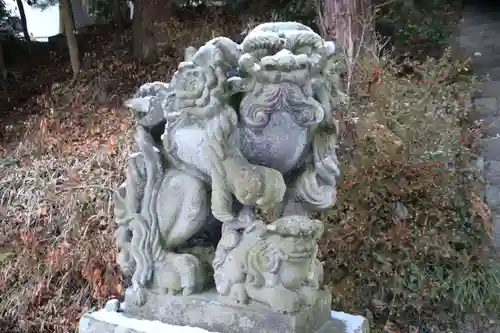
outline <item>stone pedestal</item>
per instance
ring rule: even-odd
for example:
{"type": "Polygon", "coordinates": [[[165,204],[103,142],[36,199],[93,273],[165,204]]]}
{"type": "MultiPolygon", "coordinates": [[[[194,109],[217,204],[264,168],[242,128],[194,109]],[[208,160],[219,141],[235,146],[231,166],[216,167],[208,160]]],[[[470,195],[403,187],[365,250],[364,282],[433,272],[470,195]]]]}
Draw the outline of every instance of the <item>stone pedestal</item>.
{"type": "Polygon", "coordinates": [[[187,333],[205,333],[209,332],[226,333],[345,333],[368,333],[368,325],[364,317],[343,315],[332,316],[331,308],[331,295],[325,291],[314,306],[303,308],[300,312],[292,314],[284,314],[271,311],[266,307],[260,304],[238,305],[228,303],[215,292],[211,291],[200,295],[181,297],[149,294],[147,304],[142,307],[135,307],[125,303],[120,310],[106,309],[84,315],[80,322],[80,333],[137,333],[141,332],[168,333],[180,332],[187,333]]]}

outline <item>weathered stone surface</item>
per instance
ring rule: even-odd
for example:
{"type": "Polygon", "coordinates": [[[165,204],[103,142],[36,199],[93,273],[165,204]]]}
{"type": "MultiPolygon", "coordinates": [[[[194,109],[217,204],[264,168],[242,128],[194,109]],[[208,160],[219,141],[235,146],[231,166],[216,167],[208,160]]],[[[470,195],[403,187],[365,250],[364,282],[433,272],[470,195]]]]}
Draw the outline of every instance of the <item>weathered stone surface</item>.
{"type": "MultiPolygon", "coordinates": [[[[499,80],[500,82],[500,12],[491,6],[495,3],[490,1],[486,2],[482,8],[482,2],[471,2],[463,11],[463,21],[460,25],[460,34],[459,41],[463,49],[463,54],[472,59],[472,69],[475,75],[488,75],[489,82],[477,89],[486,88],[485,94],[481,93],[475,94],[475,101],[478,113],[474,115],[474,119],[482,118],[484,123],[492,125],[485,130],[485,138],[483,142],[484,150],[481,158],[484,162],[477,164],[480,170],[484,166],[485,169],[480,171],[488,185],[487,191],[484,191],[490,201],[488,203],[493,215],[492,219],[493,227],[491,246],[485,250],[485,255],[498,258],[500,254],[500,218],[498,207],[493,206],[500,191],[500,184],[498,180],[498,175],[500,159],[500,139],[494,138],[499,132],[497,127],[499,116],[498,104],[496,111],[491,109],[494,103],[493,98],[500,102],[499,80]],[[479,97],[491,97],[484,100],[479,97]]],[[[457,332],[478,333],[495,333],[500,332],[500,328],[498,318],[490,316],[479,316],[475,313],[465,315],[466,325],[460,325],[457,332]]]]}
{"type": "Polygon", "coordinates": [[[494,67],[496,68],[491,68],[488,73],[488,74],[491,79],[492,80],[496,81],[500,81],[500,67],[494,67]]]}
{"type": "Polygon", "coordinates": [[[141,320],[128,315],[128,305],[125,313],[105,309],[84,315],[80,322],[80,333],[115,333],[119,332],[134,333],[142,332],[155,333],[171,332],[196,333],[216,332],[221,333],[346,333],[367,333],[369,329],[368,320],[360,316],[354,316],[339,312],[331,312],[331,295],[325,291],[315,305],[304,309],[295,314],[286,314],[270,311],[264,305],[253,304],[246,306],[229,304],[214,291],[199,295],[195,295],[183,298],[167,296],[157,296],[156,307],[145,307],[141,309],[141,320]]]}
{"type": "Polygon", "coordinates": [[[487,184],[485,189],[486,191],[486,200],[487,204],[491,207],[500,207],[500,191],[499,191],[497,186],[492,184],[487,184]]]}
{"type": "Polygon", "coordinates": [[[101,310],[96,312],[85,314],[81,319],[79,325],[79,333],[177,333],[208,333],[210,332],[200,328],[190,327],[183,327],[165,324],[158,321],[139,320],[133,318],[127,317],[121,313],[115,312],[109,312],[105,310],[101,310]]]}
{"type": "Polygon", "coordinates": [[[331,294],[326,291],[321,292],[317,298],[315,304],[301,308],[297,313],[288,314],[272,311],[265,305],[253,302],[247,305],[239,304],[219,295],[216,291],[195,295],[181,297],[153,294],[148,294],[148,301],[144,306],[140,307],[133,304],[125,304],[125,314],[131,314],[135,317],[151,320],[157,320],[171,325],[200,327],[209,331],[224,333],[310,333],[318,329],[330,318],[331,306],[331,294]]]}
{"type": "Polygon", "coordinates": [[[486,117],[484,118],[482,123],[485,127],[485,137],[488,138],[494,138],[498,136],[500,136],[500,116],[498,115],[491,115],[493,116],[486,117]]]}
{"type": "MultiPolygon", "coordinates": [[[[82,317],[79,333],[220,333],[218,332],[211,332],[200,328],[185,326],[184,327],[165,324],[158,321],[136,320],[125,317],[121,314],[111,319],[109,315],[105,316],[91,314],[87,314],[82,317]]],[[[369,324],[365,317],[353,320],[351,318],[352,322],[334,318],[325,323],[318,331],[308,333],[369,333],[369,324]]]]}
{"type": "MultiPolygon", "coordinates": [[[[482,97],[496,97],[500,95],[500,81],[494,81],[488,80],[483,83],[479,86],[478,87],[479,92],[482,97]]],[[[498,58],[493,61],[497,63],[497,65],[500,61],[500,55],[498,58]]]]}
{"type": "Polygon", "coordinates": [[[484,172],[484,176],[488,181],[489,184],[495,185],[500,187],[500,161],[488,161],[485,165],[484,172]]]}
{"type": "Polygon", "coordinates": [[[493,138],[487,138],[484,140],[483,147],[484,147],[483,151],[483,155],[486,161],[500,161],[500,137],[495,137],[493,138]]]}
{"type": "Polygon", "coordinates": [[[484,97],[480,98],[475,98],[474,103],[479,114],[479,115],[484,116],[497,115],[498,113],[498,102],[496,97],[484,97]]]}
{"type": "Polygon", "coordinates": [[[492,220],[493,228],[491,246],[491,255],[500,256],[500,121],[500,33],[500,14],[486,7],[474,6],[465,9],[464,20],[460,28],[460,36],[458,40],[466,56],[471,56],[474,74],[481,76],[485,75],[486,79],[478,85],[474,101],[476,108],[475,120],[480,120],[484,127],[483,153],[481,159],[485,162],[478,164],[479,168],[484,167],[482,174],[486,183],[484,190],[484,198],[492,213],[492,220]]]}
{"type": "MultiPolygon", "coordinates": [[[[178,326],[166,324],[159,321],[139,320],[125,316],[123,313],[106,311],[104,309],[99,311],[86,314],[81,318],[79,332],[82,333],[207,333],[212,332],[201,328],[186,326],[178,326]]],[[[350,315],[342,312],[336,312],[332,311],[331,316],[325,324],[315,331],[310,331],[307,333],[369,333],[369,324],[367,319],[363,317],[350,315]]],[[[252,331],[255,333],[261,333],[258,331],[252,331]]],[[[223,332],[213,332],[217,333],[223,332]]]]}
{"type": "Polygon", "coordinates": [[[321,293],[320,289],[323,278],[323,266],[316,257],[318,250],[317,243],[323,234],[324,229],[322,221],[312,220],[304,216],[285,216],[269,224],[257,221],[241,235],[233,229],[226,229],[217,248],[213,262],[215,283],[218,293],[238,303],[245,304],[250,298],[268,306],[271,310],[288,313],[298,311],[301,307],[314,305],[321,293]],[[235,247],[234,240],[239,240],[235,247]]]}

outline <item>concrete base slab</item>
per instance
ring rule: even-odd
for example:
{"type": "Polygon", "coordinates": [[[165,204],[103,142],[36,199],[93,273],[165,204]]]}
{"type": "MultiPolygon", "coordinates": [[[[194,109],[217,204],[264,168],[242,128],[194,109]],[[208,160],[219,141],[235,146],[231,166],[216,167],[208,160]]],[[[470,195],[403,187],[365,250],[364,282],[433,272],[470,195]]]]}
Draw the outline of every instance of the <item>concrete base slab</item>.
{"type": "MultiPolygon", "coordinates": [[[[98,311],[86,314],[80,320],[79,332],[82,333],[211,333],[222,333],[230,331],[223,331],[219,332],[206,330],[202,328],[195,327],[170,325],[159,321],[143,320],[127,317],[124,313],[103,309],[98,311]]],[[[361,316],[350,315],[345,313],[332,311],[330,314],[330,319],[319,328],[315,333],[369,333],[369,324],[367,319],[361,316]]],[[[262,332],[257,328],[254,332],[262,332]]],[[[307,333],[314,333],[313,330],[307,333]]]]}

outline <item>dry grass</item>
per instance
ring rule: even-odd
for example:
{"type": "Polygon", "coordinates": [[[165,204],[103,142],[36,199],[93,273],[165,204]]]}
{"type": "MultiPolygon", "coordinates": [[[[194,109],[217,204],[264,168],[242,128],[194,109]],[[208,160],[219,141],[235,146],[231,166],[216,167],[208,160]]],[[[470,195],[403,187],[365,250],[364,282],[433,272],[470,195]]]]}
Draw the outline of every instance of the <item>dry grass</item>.
{"type": "Polygon", "coordinates": [[[456,321],[455,315],[468,311],[474,313],[497,311],[500,307],[500,284],[498,264],[485,260],[482,253],[490,235],[491,219],[489,212],[477,194],[479,179],[472,163],[480,134],[468,121],[472,113],[471,94],[475,80],[467,71],[467,63],[454,60],[446,53],[442,59],[408,64],[413,70],[391,63],[389,59],[361,58],[356,71],[351,101],[342,114],[344,132],[343,181],[339,190],[337,207],[324,218],[330,222],[322,252],[327,268],[337,307],[359,313],[367,313],[385,333],[389,325],[403,331],[411,331],[410,325],[427,329],[425,322],[446,325],[445,320],[456,321]]]}
{"type": "Polygon", "coordinates": [[[49,152],[36,158],[27,157],[27,152],[34,153],[36,148],[24,146],[18,149],[16,156],[25,156],[18,161],[9,161],[9,165],[0,167],[0,215],[2,219],[0,231],[4,239],[0,240],[0,292],[4,295],[0,303],[0,316],[4,322],[0,326],[7,332],[29,332],[33,331],[66,332],[84,310],[110,297],[122,295],[123,285],[114,260],[112,208],[108,189],[117,187],[122,180],[121,171],[132,146],[129,136],[132,122],[117,111],[108,110],[94,116],[97,120],[106,120],[105,124],[95,124],[102,129],[106,128],[106,133],[92,136],[92,141],[78,135],[77,127],[71,126],[71,131],[65,126],[60,126],[61,132],[51,131],[37,138],[35,133],[28,142],[47,147],[54,138],[65,138],[58,144],[53,144],[53,149],[61,152],[49,152]],[[78,152],[70,153],[69,142],[76,146],[78,152]],[[115,133],[120,133],[113,142],[104,138],[114,137],[115,133]]]}
{"type": "MultiPolygon", "coordinates": [[[[130,43],[130,32],[98,35],[90,42],[90,50],[85,56],[84,71],[77,87],[70,91],[64,88],[64,82],[53,85],[50,93],[31,97],[25,105],[18,106],[18,110],[27,109],[42,111],[23,120],[15,116],[1,122],[5,142],[0,142],[0,276],[0,332],[42,332],[59,333],[73,331],[81,314],[91,308],[102,306],[106,299],[123,296],[125,284],[115,263],[114,224],[110,191],[122,184],[128,155],[133,151],[133,136],[134,116],[120,106],[122,98],[128,98],[142,82],[168,78],[182,58],[186,45],[197,45],[217,34],[227,35],[239,30],[230,23],[221,25],[220,18],[214,16],[207,22],[206,18],[183,23],[172,18],[169,27],[170,36],[163,36],[169,42],[162,45],[164,53],[159,62],[138,68],[131,57],[127,55],[127,47],[130,43]]],[[[49,78],[51,69],[46,67],[41,74],[49,78]]]]}

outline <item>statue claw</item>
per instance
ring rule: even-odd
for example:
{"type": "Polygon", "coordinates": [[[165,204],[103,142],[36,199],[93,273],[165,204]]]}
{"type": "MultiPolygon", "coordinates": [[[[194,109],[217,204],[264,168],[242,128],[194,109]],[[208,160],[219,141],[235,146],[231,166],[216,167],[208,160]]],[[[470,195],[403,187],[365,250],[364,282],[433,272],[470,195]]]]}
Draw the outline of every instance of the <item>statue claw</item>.
{"type": "Polygon", "coordinates": [[[234,300],[239,304],[246,304],[249,302],[249,298],[244,284],[242,283],[238,283],[234,285],[233,285],[231,289],[231,293],[230,297],[234,300]]]}
{"type": "Polygon", "coordinates": [[[187,288],[183,288],[182,292],[182,296],[188,296],[194,294],[194,288],[192,287],[185,287],[187,288]]]}

